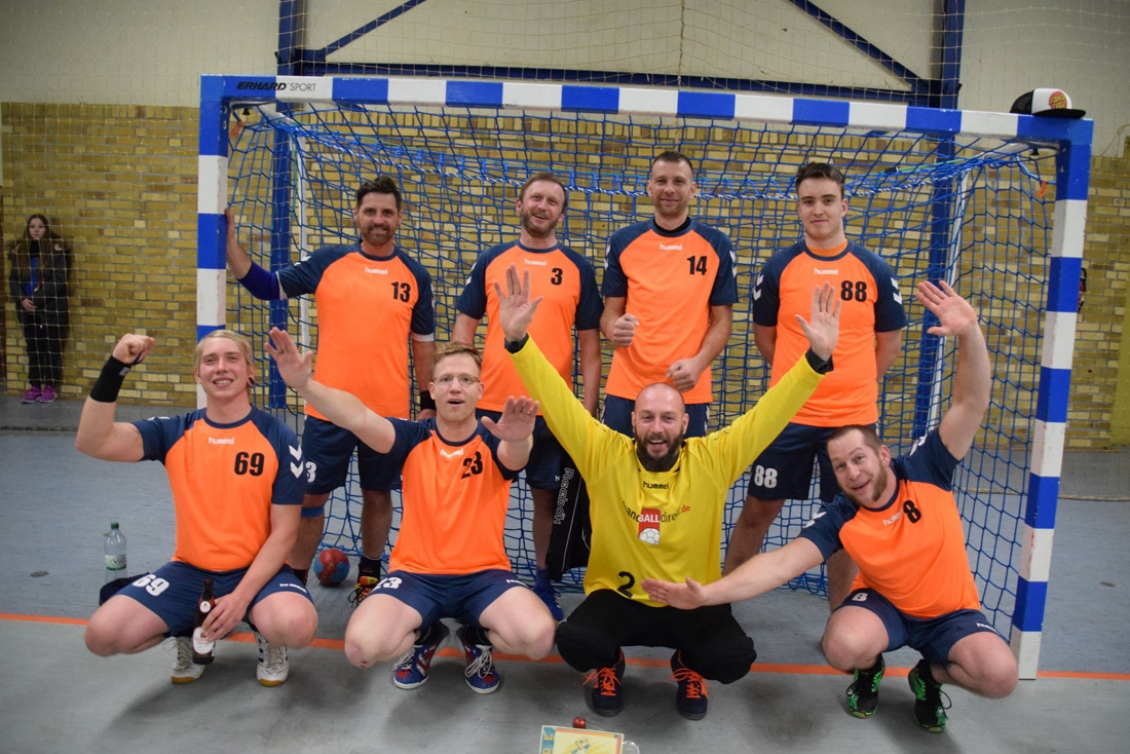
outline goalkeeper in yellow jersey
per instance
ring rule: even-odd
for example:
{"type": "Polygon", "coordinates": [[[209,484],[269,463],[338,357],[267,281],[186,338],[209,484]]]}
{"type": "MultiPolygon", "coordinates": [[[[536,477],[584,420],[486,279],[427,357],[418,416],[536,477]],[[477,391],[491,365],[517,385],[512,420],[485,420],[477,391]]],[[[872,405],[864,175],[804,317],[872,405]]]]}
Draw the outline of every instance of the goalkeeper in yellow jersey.
{"type": "Polygon", "coordinates": [[[700,719],[707,713],[706,678],[728,684],[745,676],[756,657],[753,642],[732,616],[729,604],[684,611],[654,603],[640,585],[646,577],[681,582],[688,577],[708,583],[721,577],[720,542],[726,493],[757,455],[777,436],[831,368],[831,355],[838,336],[840,305],[830,285],[814,290],[809,321],[797,315],[811,348],[753,408],[729,427],[700,438],[683,438],[689,420],[679,392],[661,382],[643,388],[632,411],[633,437],[625,436],[599,423],[581,405],[526,332],[541,299],[529,300],[529,278],[520,278],[515,265],[507,269],[507,294],[497,288],[505,345],[531,397],[540,401],[544,418],[589,485],[592,545],[585,581],[585,599],[557,629],[557,649],[571,667],[591,674],[593,710],[606,717],[620,713],[623,703],[624,646],[660,646],[675,649],[670,663],[678,686],[675,707],[685,718],[700,719]]]}

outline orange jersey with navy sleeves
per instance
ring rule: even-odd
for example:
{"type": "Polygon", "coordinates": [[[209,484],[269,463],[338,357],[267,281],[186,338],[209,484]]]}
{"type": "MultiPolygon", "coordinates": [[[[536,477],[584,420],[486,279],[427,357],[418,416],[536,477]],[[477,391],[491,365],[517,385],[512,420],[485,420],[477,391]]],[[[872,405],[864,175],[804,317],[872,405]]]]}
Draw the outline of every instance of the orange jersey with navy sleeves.
{"type": "Polygon", "coordinates": [[[176,544],[173,559],[205,570],[222,571],[249,567],[270,534],[270,505],[300,505],[304,496],[306,477],[300,444],[294,432],[272,416],[254,408],[248,416],[237,423],[219,425],[208,420],[203,409],[180,417],[157,417],[134,423],[143,438],[143,460],[160,460],[166,468],[174,502],[176,522],[176,544]]]}
{"type": "Polygon", "coordinates": [[[878,421],[878,396],[875,333],[900,330],[906,326],[907,320],[897,281],[886,262],[856,243],[850,242],[839,253],[821,254],[810,251],[803,241],[769,258],[755,278],[753,293],[753,315],[755,324],[776,327],[776,339],[771,384],[775,383],[808,348],[808,341],[796,318],[797,314],[809,319],[813,289],[829,282],[837,292],[841,304],[840,333],[833,355],[835,367],[809,401],[796,415],[794,422],[817,427],[837,427],[849,424],[873,424],[878,421]]]}
{"type": "Polygon", "coordinates": [[[491,248],[476,261],[466,285],[456,304],[459,312],[475,319],[487,318],[487,329],[482,358],[483,395],[477,407],[501,412],[508,397],[526,395],[526,390],[504,349],[505,338],[499,323],[499,301],[494,287],[496,283],[506,290],[506,269],[513,263],[521,273],[530,274],[531,298],[542,297],[537,314],[529,328],[530,334],[537,338],[547,357],[564,380],[571,386],[575,348],[574,331],[599,329],[602,305],[592,264],[582,256],[560,245],[544,250],[529,249],[515,241],[491,248]]]}
{"type": "MultiPolygon", "coordinates": [[[[304,261],[277,271],[280,287],[288,297],[313,293],[317,308],[318,338],[314,377],[322,384],[354,394],[370,409],[384,417],[409,417],[411,385],[408,342],[411,336],[424,340],[434,339],[435,323],[430,274],[422,266],[399,250],[384,258],[367,257],[356,245],[321,248],[304,261]]],[[[325,420],[314,408],[308,407],[307,414],[325,420]]]]}
{"type": "Polygon", "coordinates": [[[856,506],[841,493],[830,503],[825,504],[799,534],[813,542],[826,558],[842,547],[860,567],[852,588],[874,588],[901,611],[914,618],[931,619],[962,609],[981,609],[976,585],[968,563],[963,525],[952,490],[952,475],[960,461],[949,454],[936,429],[920,439],[909,454],[892,459],[892,470],[898,481],[898,491],[885,507],[875,510],[856,506]]]}
{"type": "Polygon", "coordinates": [[[480,424],[474,434],[462,443],[450,442],[440,435],[434,418],[419,423],[393,419],[396,441],[388,455],[391,462],[402,465],[402,516],[398,536],[390,556],[389,571],[402,570],[414,573],[441,575],[462,575],[490,569],[511,570],[504,544],[503,533],[510,500],[510,484],[521,470],[513,471],[502,466],[497,457],[499,441],[480,424]]]}
{"type": "MultiPolygon", "coordinates": [[[[710,306],[732,306],[738,299],[734,268],[734,254],[730,240],[724,233],[692,218],[686,227],[676,232],[665,231],[652,220],[627,227],[615,233],[609,241],[602,292],[605,297],[625,297],[625,312],[639,318],[631,346],[615,349],[606,385],[606,394],[634,401],[643,387],[658,382],[673,384],[665,375],[671,364],[699,353],[710,323],[710,306]]],[[[711,368],[706,368],[692,389],[682,395],[687,404],[709,403],[712,398],[711,368]]]]}

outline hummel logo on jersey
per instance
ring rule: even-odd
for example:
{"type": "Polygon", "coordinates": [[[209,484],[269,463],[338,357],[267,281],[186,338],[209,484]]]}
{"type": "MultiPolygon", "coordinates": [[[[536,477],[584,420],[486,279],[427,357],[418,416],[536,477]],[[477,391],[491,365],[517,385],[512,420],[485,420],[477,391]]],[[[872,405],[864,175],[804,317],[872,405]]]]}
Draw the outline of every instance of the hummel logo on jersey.
{"type": "Polygon", "coordinates": [[[464,456],[464,451],[462,448],[454,452],[449,452],[442,449],[439,450],[440,455],[445,458],[449,459],[464,456]]]}
{"type": "Polygon", "coordinates": [[[754,300],[758,300],[761,296],[761,285],[764,279],[764,274],[758,274],[755,279],[755,283],[754,287],[753,296],[754,300]]]}
{"type": "Polygon", "coordinates": [[[892,516],[888,518],[883,518],[883,523],[886,527],[895,523],[902,517],[903,513],[901,509],[892,516]]]}
{"type": "Polygon", "coordinates": [[[366,273],[372,274],[387,275],[389,274],[389,270],[386,268],[373,268],[365,267],[364,269],[366,273]]]}
{"type": "Polygon", "coordinates": [[[539,260],[523,259],[525,265],[542,266],[547,266],[548,261],[544,260],[539,260]]]}
{"type": "Polygon", "coordinates": [[[903,305],[903,299],[899,290],[898,285],[896,280],[892,278],[891,283],[894,288],[893,298],[898,304],[903,305]]]}
{"type": "Polygon", "coordinates": [[[826,515],[826,511],[822,508],[817,510],[811,519],[802,526],[802,528],[808,528],[814,525],[816,521],[826,515]]]}
{"type": "Polygon", "coordinates": [[[297,479],[302,477],[305,466],[302,460],[302,454],[301,447],[287,446],[291,456],[296,460],[290,463],[290,471],[297,479]]]}
{"type": "Polygon", "coordinates": [[[208,443],[216,445],[235,445],[235,437],[224,438],[220,438],[208,437],[208,443]]]}
{"type": "Polygon", "coordinates": [[[819,275],[838,275],[839,273],[838,268],[829,270],[815,269],[813,270],[814,274],[819,275]]]}
{"type": "Polygon", "coordinates": [[[681,244],[667,244],[659,243],[659,249],[663,251],[681,251],[683,247],[681,244]]]}
{"type": "Polygon", "coordinates": [[[669,483],[652,483],[645,481],[641,484],[643,484],[644,489],[661,489],[666,490],[670,487],[669,483]]]}

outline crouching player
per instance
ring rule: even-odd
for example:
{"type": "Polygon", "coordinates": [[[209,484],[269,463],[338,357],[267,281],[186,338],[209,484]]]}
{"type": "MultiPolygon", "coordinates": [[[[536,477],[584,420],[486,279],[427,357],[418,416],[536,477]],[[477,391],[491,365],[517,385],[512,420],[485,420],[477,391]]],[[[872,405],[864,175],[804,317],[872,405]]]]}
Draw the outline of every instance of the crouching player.
{"type": "Polygon", "coordinates": [[[245,619],[253,628],[259,649],[258,680],[264,687],[283,684],[289,673],[287,648],[307,646],[317,629],[317,613],[307,591],[284,563],[297,535],[305,478],[300,446],[293,431],[249,402],[254,381],[250,343],[238,333],[219,329],[204,337],[196,347],[194,377],[206,396],[206,407],[183,416],[154,418],[132,423],[114,422],[117,397],[127,372],[155,347],[152,337],[128,333],[118,342],[83,407],[76,439],[77,450],[103,460],[126,462],[157,459],[166,465],[176,512],[176,545],[172,561],[126,586],[102,605],[89,620],[84,636],[88,649],[99,656],[136,653],[154,646],[170,635],[176,637],[177,658],[171,679],[177,684],[197,680],[206,666],[194,663],[190,636],[205,577],[212,577],[215,603],[202,626],[202,639],[212,641],[223,638],[245,619]]]}
{"type": "Polygon", "coordinates": [[[648,579],[642,585],[653,600],[686,609],[750,598],[769,591],[815,566],[842,547],[860,567],[851,593],[829,618],[822,647],[831,666],[855,675],[847,694],[850,714],[863,719],[875,714],[884,667],[883,652],[909,646],[924,655],[907,679],[915,698],[914,716],[919,725],[932,733],[944,730],[948,702],[940,687],[948,682],[992,699],[1010,695],[1018,680],[1017,664],[1007,644],[982,613],[967,556],[962,522],[952,489],[953,472],[972,445],[989,403],[991,382],[990,359],[975,309],[945,284],[920,283],[917,298],[940,322],[929,333],[958,339],[957,362],[952,389],[953,400],[938,427],[921,438],[907,454],[894,458],[870,426],[847,426],[832,433],[826,445],[841,493],[822,507],[797,538],[781,548],[755,556],[719,581],[702,585],[688,578],[684,585],[648,579]]]}

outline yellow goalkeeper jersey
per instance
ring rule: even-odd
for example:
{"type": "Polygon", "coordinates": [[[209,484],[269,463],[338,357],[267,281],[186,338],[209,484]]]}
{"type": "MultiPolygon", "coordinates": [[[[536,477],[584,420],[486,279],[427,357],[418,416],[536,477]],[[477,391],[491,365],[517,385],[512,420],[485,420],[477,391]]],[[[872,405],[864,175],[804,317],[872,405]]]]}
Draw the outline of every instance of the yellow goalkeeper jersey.
{"type": "Polygon", "coordinates": [[[687,438],[675,466],[667,472],[648,472],[636,457],[634,440],[605,426],[589,415],[531,339],[511,358],[530,395],[541,402],[541,412],[552,432],[573,459],[588,488],[593,535],[585,583],[585,593],[611,588],[625,597],[658,607],[639,586],[645,577],[680,582],[688,576],[704,584],[717,580],[721,573],[721,534],[726,496],[731,486],[780,432],[817,387],[821,378],[803,358],[745,414],[729,427],[700,438],[687,438]]]}

